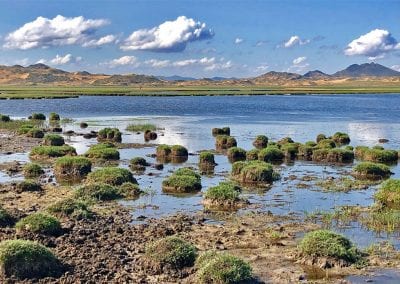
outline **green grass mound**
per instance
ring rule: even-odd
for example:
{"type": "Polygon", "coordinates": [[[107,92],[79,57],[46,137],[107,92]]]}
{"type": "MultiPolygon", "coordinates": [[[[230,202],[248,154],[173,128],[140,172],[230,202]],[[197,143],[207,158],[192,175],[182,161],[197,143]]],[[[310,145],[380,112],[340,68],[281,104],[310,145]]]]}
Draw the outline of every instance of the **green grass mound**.
{"type": "Polygon", "coordinates": [[[57,218],[51,215],[45,213],[37,212],[39,213],[34,213],[23,218],[15,224],[18,231],[26,231],[50,235],[55,235],[61,233],[61,225],[57,218]]]}
{"type": "Polygon", "coordinates": [[[123,198],[123,196],[117,186],[115,186],[99,182],[92,182],[94,183],[89,183],[84,185],[80,187],[76,190],[75,195],[76,198],[89,199],[89,200],[93,199],[99,201],[105,201],[118,199],[123,198]]]}
{"type": "Polygon", "coordinates": [[[17,133],[21,135],[23,134],[27,134],[30,130],[34,128],[35,126],[31,124],[21,124],[17,130],[17,133]]]}
{"type": "Polygon", "coordinates": [[[90,173],[92,165],[91,161],[87,158],[79,156],[67,156],[65,157],[61,157],[56,160],[54,167],[54,172],[57,177],[61,179],[80,179],[84,177],[90,173]]]}
{"type": "Polygon", "coordinates": [[[46,120],[46,116],[42,113],[32,113],[32,115],[28,117],[29,119],[36,120],[46,120]]]}
{"type": "Polygon", "coordinates": [[[366,161],[372,162],[387,163],[392,163],[397,161],[398,159],[398,152],[394,150],[386,150],[382,148],[384,147],[376,147],[370,148],[363,146],[358,146],[360,147],[356,147],[356,157],[361,160],[366,161]]]}
{"type": "Polygon", "coordinates": [[[192,170],[188,168],[180,168],[174,172],[171,176],[165,179],[162,183],[162,188],[164,192],[175,193],[186,193],[193,192],[201,190],[201,176],[192,170]]]}
{"type": "Polygon", "coordinates": [[[230,133],[230,128],[228,127],[224,127],[222,128],[213,128],[212,130],[212,134],[213,136],[220,135],[228,135],[229,137],[230,133]]]}
{"type": "Polygon", "coordinates": [[[10,116],[2,114],[0,114],[0,121],[3,122],[10,122],[11,121],[10,116]]]}
{"type": "Polygon", "coordinates": [[[340,144],[349,144],[350,142],[350,138],[348,134],[346,133],[340,132],[336,132],[332,137],[332,139],[335,143],[340,144]]]}
{"type": "Polygon", "coordinates": [[[13,217],[9,214],[7,210],[5,210],[1,205],[0,208],[0,227],[4,227],[12,225],[14,220],[13,221],[13,217]]]}
{"type": "Polygon", "coordinates": [[[49,121],[60,121],[60,115],[54,112],[51,112],[49,115],[49,121]]]}
{"type": "Polygon", "coordinates": [[[246,160],[246,152],[244,149],[237,147],[232,147],[228,149],[227,154],[228,160],[232,163],[236,162],[237,161],[242,161],[246,160]]]}
{"type": "Polygon", "coordinates": [[[334,140],[330,139],[322,139],[324,140],[320,140],[315,147],[315,148],[320,149],[324,149],[329,148],[327,149],[335,148],[336,146],[336,142],[335,144],[334,140]]]}
{"type": "Polygon", "coordinates": [[[157,145],[156,152],[157,157],[165,157],[165,158],[170,156],[171,152],[171,147],[168,145],[162,144],[158,146],[157,145]]]}
{"type": "Polygon", "coordinates": [[[376,200],[385,207],[391,208],[400,209],[400,179],[390,179],[382,183],[378,191],[376,192],[375,197],[376,200]]]}
{"type": "Polygon", "coordinates": [[[28,192],[41,191],[42,189],[42,188],[41,184],[34,180],[27,179],[18,183],[16,186],[17,191],[20,192],[28,192]]]}
{"type": "Polygon", "coordinates": [[[36,128],[31,128],[27,131],[26,135],[27,137],[38,138],[42,138],[44,137],[44,133],[43,130],[36,128]]]}
{"type": "Polygon", "coordinates": [[[123,183],[120,187],[119,185],[119,193],[125,198],[130,199],[134,199],[138,197],[142,192],[138,184],[136,184],[129,182],[125,182],[127,183],[123,183]]]}
{"type": "Polygon", "coordinates": [[[317,162],[336,163],[349,163],[353,161],[354,159],[354,155],[353,151],[348,150],[341,148],[335,148],[331,149],[329,148],[325,148],[323,149],[317,149],[313,151],[312,156],[312,160],[317,162]]]}
{"type": "Polygon", "coordinates": [[[304,256],[317,257],[328,257],[332,258],[336,260],[341,260],[345,261],[348,265],[352,264],[358,261],[361,257],[360,253],[357,250],[348,239],[341,235],[328,230],[318,230],[307,233],[302,240],[299,245],[299,249],[304,256]]]}
{"type": "Polygon", "coordinates": [[[285,158],[291,159],[295,159],[299,151],[299,148],[300,144],[298,143],[286,143],[282,145],[280,149],[283,153],[285,158]]]}
{"type": "Polygon", "coordinates": [[[210,283],[231,284],[242,283],[246,283],[252,279],[252,271],[251,267],[248,263],[243,260],[239,258],[226,253],[219,253],[211,251],[212,252],[206,252],[199,256],[196,262],[197,271],[196,275],[196,279],[198,283],[204,283],[202,284],[210,283]]]}
{"type": "Polygon", "coordinates": [[[246,152],[246,159],[247,161],[251,161],[258,160],[258,156],[260,151],[259,149],[252,149],[246,152]]]}
{"type": "Polygon", "coordinates": [[[274,179],[274,173],[272,165],[268,163],[261,161],[248,161],[246,162],[241,161],[233,163],[232,167],[231,178],[241,183],[247,184],[258,185],[263,185],[272,183],[274,179]]]}
{"type": "Polygon", "coordinates": [[[141,132],[150,131],[154,131],[158,128],[153,124],[146,123],[144,124],[129,124],[126,128],[127,131],[134,132],[141,132]]]}
{"type": "Polygon", "coordinates": [[[67,145],[62,145],[64,146],[37,146],[33,148],[32,149],[30,153],[30,158],[35,159],[46,159],[59,157],[66,156],[76,156],[77,154],[75,148],[71,146],[67,145]]]}
{"type": "Polygon", "coordinates": [[[50,250],[41,244],[32,241],[24,240],[8,240],[0,242],[0,265],[2,273],[7,277],[13,276],[20,279],[33,278],[40,278],[48,276],[55,276],[59,274],[61,270],[61,266],[60,262],[50,250]]]}
{"type": "Polygon", "coordinates": [[[120,143],[122,140],[122,133],[116,128],[104,128],[98,132],[98,136],[97,137],[98,141],[105,141],[116,142],[120,143]]]}
{"type": "Polygon", "coordinates": [[[384,164],[368,162],[362,162],[354,167],[353,170],[353,174],[356,178],[361,179],[365,179],[376,180],[386,178],[390,176],[391,174],[390,168],[384,164]]]}
{"type": "Polygon", "coordinates": [[[147,258],[156,263],[163,266],[168,266],[179,269],[185,267],[192,266],[194,263],[197,256],[197,250],[195,246],[188,242],[178,237],[174,236],[170,236],[158,240],[152,243],[146,247],[145,253],[147,258]]]}
{"type": "Polygon", "coordinates": [[[268,162],[275,162],[282,161],[284,157],[284,152],[277,147],[273,146],[269,146],[269,147],[260,150],[260,151],[258,155],[258,159],[261,161],[268,162]]]}
{"type": "Polygon", "coordinates": [[[204,151],[206,152],[201,152],[199,156],[199,162],[200,166],[202,164],[215,165],[215,157],[213,153],[208,151],[204,151]]]}
{"type": "Polygon", "coordinates": [[[207,208],[215,208],[225,210],[235,209],[242,206],[247,202],[239,198],[241,192],[241,188],[233,183],[229,182],[222,182],[216,186],[208,188],[208,189],[204,195],[203,205],[207,208]]]}
{"type": "Polygon", "coordinates": [[[89,208],[89,202],[83,199],[67,198],[56,202],[48,207],[47,210],[51,214],[62,217],[70,217],[78,220],[92,218],[93,214],[89,208]]]}
{"type": "Polygon", "coordinates": [[[40,165],[35,163],[29,163],[25,165],[24,164],[23,171],[24,177],[29,179],[32,178],[37,178],[43,174],[44,174],[44,171],[40,165]]]}
{"type": "Polygon", "coordinates": [[[295,143],[293,139],[290,137],[285,137],[281,139],[277,142],[278,145],[282,145],[290,143],[295,143]]]}
{"type": "Polygon", "coordinates": [[[314,148],[316,144],[314,141],[313,144],[306,142],[306,144],[303,144],[299,145],[298,150],[297,157],[304,160],[311,160],[313,154],[314,148]]]}
{"type": "Polygon", "coordinates": [[[225,135],[220,135],[216,136],[216,142],[215,142],[217,150],[218,149],[228,149],[232,147],[236,147],[237,146],[237,142],[235,138],[231,136],[225,135]]]}
{"type": "Polygon", "coordinates": [[[57,134],[47,134],[44,138],[44,144],[50,146],[61,146],[65,144],[64,138],[61,136],[57,134]]]}
{"type": "Polygon", "coordinates": [[[95,170],[95,171],[90,173],[87,177],[87,182],[90,183],[103,183],[115,186],[119,186],[126,182],[129,182],[137,184],[137,182],[130,171],[126,169],[115,167],[106,167],[95,170]]]}
{"type": "Polygon", "coordinates": [[[145,168],[149,165],[146,160],[145,158],[141,157],[136,157],[130,160],[130,168],[135,171],[145,171],[145,168]]]}
{"type": "Polygon", "coordinates": [[[109,143],[100,143],[90,147],[89,150],[83,155],[91,159],[98,161],[112,161],[119,160],[120,158],[120,154],[116,147],[113,144],[109,143]]]}
{"type": "Polygon", "coordinates": [[[171,153],[169,154],[173,157],[187,157],[188,155],[188,151],[184,146],[178,145],[173,145],[171,148],[171,153]]]}
{"type": "Polygon", "coordinates": [[[252,145],[258,149],[261,149],[267,147],[268,143],[268,137],[264,135],[257,135],[255,139],[252,144],[254,144],[252,145]]]}
{"type": "Polygon", "coordinates": [[[324,134],[318,134],[316,138],[316,142],[318,143],[323,140],[327,139],[326,135],[324,134]]]}

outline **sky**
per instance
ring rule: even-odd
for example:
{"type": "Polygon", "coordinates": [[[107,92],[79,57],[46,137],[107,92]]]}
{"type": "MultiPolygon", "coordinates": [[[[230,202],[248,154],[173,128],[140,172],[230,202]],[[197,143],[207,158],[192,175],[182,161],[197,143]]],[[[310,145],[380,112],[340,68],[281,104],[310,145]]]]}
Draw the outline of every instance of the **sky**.
{"type": "Polygon", "coordinates": [[[333,73],[355,63],[375,62],[400,71],[400,0],[317,0],[235,1],[199,0],[195,1],[159,0],[128,1],[116,0],[102,1],[76,0],[0,0],[0,65],[27,65],[41,63],[57,68],[70,71],[88,71],[93,73],[122,74],[130,73],[168,76],[175,75],[199,78],[219,76],[228,77],[252,77],[271,71],[281,71],[302,73],[317,69],[327,73],[333,73]]]}

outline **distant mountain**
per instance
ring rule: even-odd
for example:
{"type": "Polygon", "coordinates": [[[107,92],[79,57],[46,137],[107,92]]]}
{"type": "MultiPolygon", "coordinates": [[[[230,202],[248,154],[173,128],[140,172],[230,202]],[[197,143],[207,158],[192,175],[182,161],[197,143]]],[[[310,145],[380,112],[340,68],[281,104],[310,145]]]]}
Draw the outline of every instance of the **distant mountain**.
{"type": "Polygon", "coordinates": [[[366,63],[362,64],[353,64],[348,67],[345,69],[337,72],[333,74],[334,76],[339,77],[362,77],[366,76],[383,77],[396,76],[400,76],[400,72],[398,72],[394,70],[379,64],[375,63],[366,63]]]}
{"type": "Polygon", "coordinates": [[[196,78],[190,77],[185,77],[177,75],[172,75],[174,76],[157,76],[158,79],[166,81],[190,81],[197,80],[196,78]]]}
{"type": "Polygon", "coordinates": [[[266,82],[272,82],[279,83],[300,79],[302,76],[299,74],[287,72],[281,72],[271,71],[269,72],[261,75],[252,79],[253,82],[258,84],[266,82]]]}
{"type": "Polygon", "coordinates": [[[329,75],[323,72],[318,70],[313,70],[315,71],[310,71],[306,73],[302,76],[302,79],[312,79],[316,80],[321,79],[327,79],[331,77],[331,75],[329,75]]]}

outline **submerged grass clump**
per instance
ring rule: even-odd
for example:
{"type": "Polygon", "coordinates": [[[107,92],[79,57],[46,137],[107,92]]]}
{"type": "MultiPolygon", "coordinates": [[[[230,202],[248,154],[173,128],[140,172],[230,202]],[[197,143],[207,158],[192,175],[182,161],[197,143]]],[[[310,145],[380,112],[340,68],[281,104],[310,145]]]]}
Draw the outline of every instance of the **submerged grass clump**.
{"type": "Polygon", "coordinates": [[[68,155],[71,156],[76,156],[76,151],[74,147],[68,145],[64,145],[62,146],[37,146],[33,148],[32,149],[30,153],[30,158],[35,159],[44,159],[60,157],[68,155]]]}
{"type": "Polygon", "coordinates": [[[354,167],[353,170],[353,174],[356,178],[361,179],[367,179],[374,180],[388,178],[391,174],[390,168],[384,164],[368,162],[362,162],[354,167]]]}
{"type": "Polygon", "coordinates": [[[54,276],[60,273],[61,267],[60,261],[56,257],[48,248],[36,242],[25,240],[7,240],[0,242],[0,266],[2,271],[6,277],[14,276],[20,279],[31,278],[39,278],[47,276],[54,276]]]}
{"type": "Polygon", "coordinates": [[[60,121],[60,115],[54,112],[51,112],[49,115],[49,121],[60,121]]]}
{"type": "Polygon", "coordinates": [[[377,147],[369,148],[365,146],[358,146],[355,151],[356,155],[357,158],[361,160],[366,161],[384,163],[392,163],[397,161],[398,159],[398,152],[394,150],[386,150],[382,148],[384,147],[377,147]]]}
{"type": "Polygon", "coordinates": [[[207,283],[218,283],[225,284],[242,283],[246,283],[253,278],[251,266],[243,260],[235,256],[225,253],[218,253],[214,251],[210,251],[204,253],[200,255],[196,262],[197,271],[196,274],[196,279],[198,283],[206,284],[207,283]]]}
{"type": "Polygon", "coordinates": [[[130,160],[130,168],[135,171],[144,171],[147,166],[149,166],[145,158],[141,157],[136,157],[130,160]]]}
{"type": "Polygon", "coordinates": [[[120,156],[119,152],[115,146],[111,143],[100,143],[90,147],[89,150],[83,155],[85,156],[96,161],[108,161],[119,160],[120,156]]]}
{"type": "Polygon", "coordinates": [[[56,160],[54,168],[54,172],[57,177],[63,179],[80,179],[86,176],[91,170],[92,165],[91,161],[87,158],[79,156],[68,156],[64,157],[61,157],[56,160]]]}
{"type": "Polygon", "coordinates": [[[162,182],[162,188],[164,192],[177,193],[186,193],[193,192],[201,190],[201,178],[199,174],[188,168],[180,168],[162,182]]]}
{"type": "Polygon", "coordinates": [[[16,229],[20,231],[26,231],[50,235],[55,235],[61,232],[61,225],[57,218],[51,215],[44,213],[38,212],[27,216],[22,219],[16,223],[16,229]]]}
{"type": "Polygon", "coordinates": [[[197,256],[197,250],[195,246],[188,242],[178,237],[174,236],[170,236],[158,240],[148,245],[145,252],[147,258],[156,263],[163,266],[169,266],[177,269],[193,265],[197,256]]]}
{"type": "Polygon", "coordinates": [[[137,183],[136,179],[135,179],[130,171],[126,169],[115,167],[106,167],[98,169],[96,171],[92,172],[87,176],[87,180],[85,180],[89,183],[102,183],[114,186],[119,186],[126,182],[137,183]]]}
{"type": "Polygon", "coordinates": [[[144,123],[146,124],[129,124],[126,128],[127,131],[134,132],[140,132],[151,131],[155,131],[157,129],[156,125],[148,123],[144,123]]]}

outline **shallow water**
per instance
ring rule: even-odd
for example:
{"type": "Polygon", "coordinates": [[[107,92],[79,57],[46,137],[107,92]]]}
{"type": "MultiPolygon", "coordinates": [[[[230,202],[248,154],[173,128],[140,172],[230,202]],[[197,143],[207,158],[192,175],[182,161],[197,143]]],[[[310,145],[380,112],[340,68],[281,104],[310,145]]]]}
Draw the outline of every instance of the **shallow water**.
{"type": "MultiPolygon", "coordinates": [[[[214,148],[214,139],[211,134],[211,127],[231,126],[231,135],[236,137],[239,146],[247,150],[252,148],[251,142],[257,134],[264,134],[274,141],[290,135],[297,142],[313,141],[318,133],[332,134],[337,131],[348,132],[352,140],[351,145],[377,145],[379,137],[390,139],[385,148],[400,149],[400,96],[392,95],[372,95],[259,96],[227,97],[83,97],[76,99],[54,100],[14,100],[0,101],[0,112],[17,117],[27,116],[33,112],[58,112],[61,116],[75,119],[75,123],[64,125],[65,130],[73,129],[77,132],[86,132],[110,126],[124,130],[129,123],[150,122],[161,128],[158,139],[151,143],[179,144],[188,148],[190,153],[196,153],[201,150],[214,148]],[[88,129],[82,130],[78,127],[81,120],[89,123],[88,129]]],[[[246,190],[243,195],[249,199],[253,206],[240,212],[252,211],[270,211],[275,214],[294,214],[299,216],[319,210],[332,210],[339,205],[359,205],[366,206],[373,203],[374,188],[344,193],[322,191],[313,181],[299,181],[304,177],[323,179],[329,176],[335,177],[350,171],[353,165],[339,166],[329,166],[316,164],[311,162],[295,161],[295,164],[284,164],[277,167],[283,177],[268,190],[246,190]],[[287,177],[294,175],[298,178],[292,180],[287,177]]],[[[178,212],[195,212],[203,209],[201,204],[202,193],[176,196],[161,193],[161,181],[178,167],[187,166],[197,167],[198,156],[189,156],[188,161],[182,164],[166,164],[162,172],[148,167],[143,175],[136,175],[139,183],[149,194],[141,196],[138,200],[121,202],[131,207],[133,216],[158,217],[178,212]]],[[[397,235],[379,236],[362,228],[357,223],[349,228],[336,228],[364,247],[374,242],[389,239],[400,249],[400,241],[397,235]]],[[[225,156],[216,155],[215,175],[202,178],[203,192],[209,187],[225,179],[232,167],[225,156]]],[[[138,149],[121,149],[121,167],[128,167],[130,158],[153,154],[156,148],[150,146],[138,149]]],[[[67,143],[75,147],[80,154],[84,153],[90,145],[96,143],[95,139],[86,140],[81,136],[66,137],[67,143]]],[[[144,143],[143,134],[123,133],[123,143],[144,143]]],[[[14,154],[9,156],[0,156],[0,163],[15,160],[26,162],[28,158],[27,154],[14,154]]],[[[393,165],[392,170],[396,178],[400,177],[400,167],[393,165]]],[[[0,178],[2,182],[13,180],[2,173],[0,178]]],[[[149,162],[154,163],[154,158],[146,157],[149,162]]]]}

